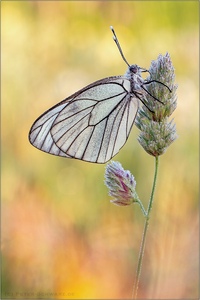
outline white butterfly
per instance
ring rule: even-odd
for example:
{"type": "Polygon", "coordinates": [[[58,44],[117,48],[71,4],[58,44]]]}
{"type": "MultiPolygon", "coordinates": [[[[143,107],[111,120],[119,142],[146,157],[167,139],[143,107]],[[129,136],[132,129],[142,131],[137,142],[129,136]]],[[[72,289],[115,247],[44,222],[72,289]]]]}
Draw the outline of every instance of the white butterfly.
{"type": "MultiPolygon", "coordinates": [[[[141,77],[141,72],[148,72],[147,70],[135,65],[129,65],[124,56],[113,28],[112,26],[113,38],[116,43],[124,61],[128,64],[128,69],[124,76],[115,76],[102,79],[91,84],[80,90],[51,108],[42,115],[35,121],[30,130],[29,137],[30,143],[37,148],[51,154],[68,158],[74,158],[89,162],[100,163],[105,163],[118,153],[127,140],[136,117],[140,101],[144,102],[145,94],[149,92],[143,86],[152,82],[159,82],[155,80],[150,81],[146,81],[141,77]]],[[[160,102],[158,99],[151,95],[155,99],[160,102]]]]}

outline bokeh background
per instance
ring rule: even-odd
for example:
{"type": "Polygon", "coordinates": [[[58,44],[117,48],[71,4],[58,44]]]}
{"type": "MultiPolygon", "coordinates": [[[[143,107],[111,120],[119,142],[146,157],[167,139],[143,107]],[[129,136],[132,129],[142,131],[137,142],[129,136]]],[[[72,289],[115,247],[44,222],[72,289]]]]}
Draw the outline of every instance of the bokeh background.
{"type": "MultiPolygon", "coordinates": [[[[145,68],[149,68],[151,62],[160,54],[170,53],[176,72],[178,106],[173,115],[176,124],[179,137],[161,158],[158,181],[148,234],[138,298],[147,299],[198,299],[198,256],[199,234],[198,209],[198,126],[199,96],[198,91],[199,77],[198,68],[199,64],[198,1],[2,1],[2,87],[2,270],[2,297],[26,299],[30,298],[93,299],[127,299],[131,297],[144,221],[138,206],[120,207],[111,204],[104,182],[104,174],[105,166],[56,157],[39,151],[28,143],[28,132],[34,120],[47,109],[89,83],[107,76],[125,74],[126,67],[113,40],[109,25],[114,26],[125,55],[130,64],[136,63],[145,68]]],[[[143,151],[137,141],[138,129],[134,127],[127,143],[115,158],[134,174],[137,182],[137,191],[145,206],[147,206],[152,184],[154,168],[154,159],[143,151]]]]}

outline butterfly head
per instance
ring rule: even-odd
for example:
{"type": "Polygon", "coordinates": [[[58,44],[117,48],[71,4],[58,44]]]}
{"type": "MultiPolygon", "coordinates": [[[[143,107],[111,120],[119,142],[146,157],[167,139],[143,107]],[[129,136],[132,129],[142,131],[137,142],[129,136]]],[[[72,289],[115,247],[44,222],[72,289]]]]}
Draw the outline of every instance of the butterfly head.
{"type": "Polygon", "coordinates": [[[144,68],[142,68],[135,64],[128,66],[128,70],[126,71],[125,76],[130,80],[134,80],[134,78],[137,82],[138,78],[140,82],[143,83],[144,79],[142,78],[142,74],[140,73],[145,72],[150,72],[144,68]]]}
{"type": "Polygon", "coordinates": [[[134,64],[129,66],[128,67],[128,68],[125,74],[125,75],[129,80],[133,80],[134,77],[135,79],[139,77],[140,78],[142,78],[141,73],[143,69],[144,68],[140,68],[138,65],[134,64]]]}
{"type": "Polygon", "coordinates": [[[141,68],[135,64],[134,65],[130,65],[128,69],[129,71],[130,72],[136,74],[140,73],[139,74],[142,72],[140,70],[141,68]]]}

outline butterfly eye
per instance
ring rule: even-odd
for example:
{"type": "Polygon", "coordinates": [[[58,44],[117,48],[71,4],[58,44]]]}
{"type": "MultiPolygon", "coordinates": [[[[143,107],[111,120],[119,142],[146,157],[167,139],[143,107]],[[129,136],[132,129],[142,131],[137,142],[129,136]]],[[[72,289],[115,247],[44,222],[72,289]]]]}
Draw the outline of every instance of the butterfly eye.
{"type": "Polygon", "coordinates": [[[131,65],[129,68],[130,71],[135,74],[137,73],[139,69],[137,65],[131,65]]]}

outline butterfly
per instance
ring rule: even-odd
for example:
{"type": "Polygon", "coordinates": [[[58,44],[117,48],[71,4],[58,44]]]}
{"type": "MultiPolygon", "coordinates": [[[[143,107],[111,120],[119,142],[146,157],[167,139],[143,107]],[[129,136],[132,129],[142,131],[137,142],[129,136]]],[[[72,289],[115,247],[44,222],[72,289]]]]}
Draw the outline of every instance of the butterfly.
{"type": "Polygon", "coordinates": [[[115,156],[127,141],[138,111],[140,101],[146,106],[144,98],[147,93],[156,100],[162,103],[161,101],[152,95],[146,90],[145,85],[155,82],[163,84],[169,89],[165,84],[156,80],[147,81],[143,79],[141,73],[149,71],[136,65],[130,65],[125,58],[112,25],[113,38],[123,59],[128,66],[127,72],[122,76],[113,76],[99,80],[85,87],[54,106],[41,115],[33,124],[29,133],[29,140],[32,145],[41,150],[50,154],[67,158],[73,158],[89,162],[98,163],[105,163],[115,156]]]}

